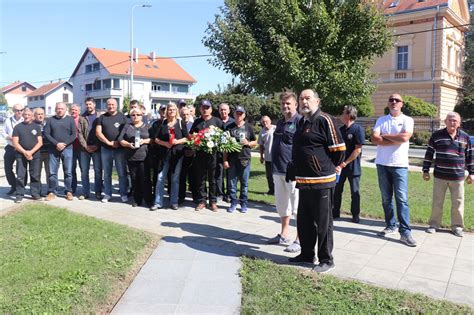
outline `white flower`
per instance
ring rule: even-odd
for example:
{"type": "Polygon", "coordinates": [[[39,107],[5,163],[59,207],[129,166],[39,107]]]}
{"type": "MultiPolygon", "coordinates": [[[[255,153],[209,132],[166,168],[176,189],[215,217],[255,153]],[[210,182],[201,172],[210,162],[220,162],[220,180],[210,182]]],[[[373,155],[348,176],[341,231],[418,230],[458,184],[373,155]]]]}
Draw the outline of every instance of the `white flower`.
{"type": "Polygon", "coordinates": [[[207,142],[207,147],[212,148],[213,148],[215,144],[213,144],[215,143],[211,140],[207,142]]]}
{"type": "Polygon", "coordinates": [[[222,144],[226,144],[228,141],[229,140],[225,137],[223,135],[220,139],[220,141],[222,144]]]}
{"type": "Polygon", "coordinates": [[[205,132],[207,133],[204,133],[205,138],[209,138],[210,137],[210,133],[209,132],[205,132]]]}

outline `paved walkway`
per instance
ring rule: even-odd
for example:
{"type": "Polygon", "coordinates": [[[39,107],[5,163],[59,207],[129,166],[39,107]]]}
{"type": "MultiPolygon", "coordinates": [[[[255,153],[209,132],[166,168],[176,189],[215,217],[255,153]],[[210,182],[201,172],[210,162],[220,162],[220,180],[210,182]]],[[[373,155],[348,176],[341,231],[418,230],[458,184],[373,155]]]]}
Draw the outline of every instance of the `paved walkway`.
{"type": "MultiPolygon", "coordinates": [[[[62,198],[58,198],[49,204],[65,207],[74,212],[126,225],[164,236],[163,240],[115,307],[114,314],[137,313],[213,313],[226,314],[239,313],[241,297],[241,287],[238,275],[240,266],[239,255],[248,255],[269,259],[278,263],[287,264],[287,259],[295,254],[284,253],[282,246],[266,244],[267,239],[274,236],[279,230],[279,219],[272,206],[250,203],[250,211],[246,214],[225,212],[226,204],[221,202],[218,214],[207,210],[195,212],[191,203],[177,211],[167,210],[149,211],[145,208],[135,208],[119,202],[118,197],[106,204],[91,200],[69,202],[62,198]]],[[[353,224],[348,218],[335,222],[335,243],[334,254],[336,267],[331,273],[340,277],[359,280],[379,286],[418,292],[437,298],[474,305],[474,235],[466,232],[464,238],[458,238],[449,233],[426,234],[423,228],[414,227],[413,234],[419,245],[415,248],[410,248],[400,243],[397,236],[382,239],[375,234],[385,225],[379,220],[364,219],[358,224],[353,224]]],[[[8,189],[5,177],[0,175],[0,213],[13,206],[13,201],[5,195],[8,189]]],[[[292,233],[296,232],[293,224],[292,233]]]]}

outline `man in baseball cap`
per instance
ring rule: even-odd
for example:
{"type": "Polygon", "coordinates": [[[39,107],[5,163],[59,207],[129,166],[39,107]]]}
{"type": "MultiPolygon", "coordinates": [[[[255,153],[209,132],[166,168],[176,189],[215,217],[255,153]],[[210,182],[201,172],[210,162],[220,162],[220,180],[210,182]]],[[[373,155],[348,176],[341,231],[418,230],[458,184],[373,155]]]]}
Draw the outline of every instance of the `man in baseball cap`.
{"type": "Polygon", "coordinates": [[[181,98],[178,102],[178,107],[181,108],[187,105],[186,100],[182,99],[181,98]]]}

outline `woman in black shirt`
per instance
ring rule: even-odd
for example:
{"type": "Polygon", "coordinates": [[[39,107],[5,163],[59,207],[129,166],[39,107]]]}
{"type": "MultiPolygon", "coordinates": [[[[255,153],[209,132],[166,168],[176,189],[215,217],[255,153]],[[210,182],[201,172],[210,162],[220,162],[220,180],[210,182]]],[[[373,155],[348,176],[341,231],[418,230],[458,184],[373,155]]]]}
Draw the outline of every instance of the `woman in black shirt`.
{"type": "Polygon", "coordinates": [[[155,192],[155,197],[154,204],[150,210],[155,210],[164,206],[164,189],[168,171],[171,171],[171,187],[170,200],[172,210],[178,210],[178,204],[179,182],[180,175],[183,157],[183,150],[188,134],[185,123],[180,118],[179,120],[177,105],[171,101],[167,106],[164,120],[157,132],[155,142],[159,147],[160,152],[158,156],[162,157],[162,169],[158,176],[155,192]]]}
{"type": "Polygon", "coordinates": [[[142,203],[143,199],[148,207],[152,206],[150,168],[147,165],[146,161],[148,146],[150,139],[147,125],[142,122],[142,112],[138,109],[132,109],[130,113],[131,123],[126,125],[122,130],[118,139],[120,142],[121,146],[127,149],[127,155],[128,165],[131,177],[131,182],[133,189],[133,193],[134,201],[132,205],[134,207],[138,206],[142,203]]]}

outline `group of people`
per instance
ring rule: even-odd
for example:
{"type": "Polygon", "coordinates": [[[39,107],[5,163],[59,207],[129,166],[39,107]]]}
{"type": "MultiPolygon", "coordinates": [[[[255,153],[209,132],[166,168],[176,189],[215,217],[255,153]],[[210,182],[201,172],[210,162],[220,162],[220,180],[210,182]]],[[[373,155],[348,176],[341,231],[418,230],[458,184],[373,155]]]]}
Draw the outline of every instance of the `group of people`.
{"type": "MultiPolygon", "coordinates": [[[[360,219],[360,200],[361,154],[365,136],[364,129],[356,123],[357,109],[353,106],[345,106],[341,115],[343,125],[338,128],[335,118],[321,110],[319,96],[314,90],[306,89],[298,96],[290,90],[280,94],[281,117],[274,126],[268,116],[261,117],[261,131],[257,140],[252,125],[246,122],[246,110],[241,106],[235,107],[232,118],[229,103],[219,104],[219,117],[213,116],[211,102],[205,99],[199,103],[200,118],[194,118],[194,108],[183,100],[160,107],[160,119],[149,122],[145,120],[144,110],[137,101],[131,101],[129,115],[119,113],[115,99],[107,99],[107,111],[101,115],[96,112],[94,98],[86,99],[83,115],[79,104],[72,104],[69,116],[65,103],[56,103],[55,115],[45,120],[44,111],[38,108],[33,111],[20,105],[13,106],[14,116],[8,119],[4,127],[4,134],[8,144],[5,149],[5,171],[11,189],[7,194],[16,195],[16,202],[21,202],[25,193],[26,173],[29,168],[31,196],[36,199],[53,200],[57,196],[59,164],[63,166],[66,200],[73,200],[77,185],[76,166],[78,161],[81,171],[82,191],[78,199],[89,199],[91,194],[89,175],[91,160],[93,165],[95,198],[107,203],[112,197],[112,169],[114,164],[118,177],[121,202],[128,202],[129,195],[133,196],[132,206],[146,205],[152,211],[165,207],[165,190],[167,185],[169,196],[169,206],[176,211],[183,201],[189,185],[197,211],[207,208],[216,212],[218,197],[230,203],[227,212],[232,213],[238,209],[243,213],[248,211],[248,185],[251,161],[251,149],[259,145],[260,162],[265,164],[269,195],[275,195],[275,205],[281,221],[280,233],[268,240],[269,244],[287,245],[285,251],[299,254],[289,260],[298,263],[314,263],[316,256],[315,245],[319,264],[314,268],[318,273],[333,269],[333,219],[340,217],[342,195],[345,181],[350,183],[352,221],[358,223],[360,219]],[[211,127],[224,129],[242,145],[242,151],[229,153],[197,151],[185,145],[189,135],[211,127]],[[41,192],[41,164],[43,164],[48,179],[46,195],[41,192]],[[293,240],[290,236],[290,218],[296,216],[297,234],[293,240]],[[13,163],[16,159],[16,177],[13,171],[13,163]],[[240,193],[237,197],[237,185],[240,180],[240,193]]],[[[413,119],[402,113],[403,99],[399,94],[392,94],[388,101],[389,114],[378,118],[370,140],[377,145],[376,163],[386,227],[378,234],[383,237],[399,232],[402,242],[409,246],[417,246],[411,232],[408,199],[408,158],[409,140],[413,132],[413,119]],[[396,212],[393,201],[395,196],[396,212]]],[[[423,165],[423,179],[430,180],[429,170],[434,156],[434,183],[432,213],[427,233],[434,233],[440,227],[445,191],[450,188],[452,201],[452,231],[457,236],[463,235],[464,189],[465,169],[469,174],[466,181],[470,184],[474,181],[474,166],[471,142],[468,135],[460,129],[460,115],[453,112],[446,116],[446,127],[434,133],[430,140],[423,165]]]]}

